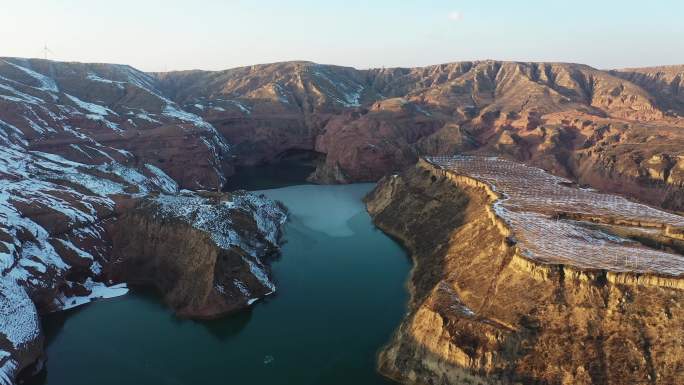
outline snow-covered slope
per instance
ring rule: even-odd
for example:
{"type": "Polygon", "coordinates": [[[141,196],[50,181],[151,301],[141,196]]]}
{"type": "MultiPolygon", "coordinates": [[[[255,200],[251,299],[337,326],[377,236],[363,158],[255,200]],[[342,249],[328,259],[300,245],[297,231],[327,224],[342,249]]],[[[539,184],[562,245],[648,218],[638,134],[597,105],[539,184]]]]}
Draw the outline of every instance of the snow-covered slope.
{"type": "MultiPolygon", "coordinates": [[[[108,229],[115,225],[119,214],[151,195],[171,201],[178,198],[180,188],[215,188],[224,182],[223,169],[230,147],[214,127],[198,116],[183,110],[156,90],[153,78],[128,66],[69,63],[4,58],[0,60],[0,385],[12,383],[18,373],[39,358],[43,347],[38,314],[72,308],[96,299],[126,294],[126,284],[111,282],[107,272],[112,246],[108,229]]],[[[246,210],[258,222],[266,222],[270,228],[258,228],[262,235],[275,243],[269,232],[282,223],[283,213],[270,217],[260,210],[270,202],[250,206],[248,200],[255,198],[247,196],[231,203],[234,210],[246,210]]],[[[250,242],[239,237],[251,235],[243,232],[235,241],[239,246],[250,242]]],[[[259,263],[260,253],[250,249],[253,263],[259,263]]],[[[193,201],[201,205],[204,198],[192,195],[193,201]]],[[[163,206],[167,212],[186,207],[163,206]]],[[[207,204],[207,212],[211,213],[213,207],[207,204]]]]}
{"type": "Polygon", "coordinates": [[[67,63],[24,59],[0,58],[0,125],[13,142],[30,151],[42,151],[60,155],[68,159],[88,164],[100,164],[108,162],[127,163],[149,163],[161,169],[187,188],[214,188],[224,180],[223,170],[230,147],[213,126],[198,116],[182,109],[155,88],[155,80],[146,74],[124,65],[67,63]]]}

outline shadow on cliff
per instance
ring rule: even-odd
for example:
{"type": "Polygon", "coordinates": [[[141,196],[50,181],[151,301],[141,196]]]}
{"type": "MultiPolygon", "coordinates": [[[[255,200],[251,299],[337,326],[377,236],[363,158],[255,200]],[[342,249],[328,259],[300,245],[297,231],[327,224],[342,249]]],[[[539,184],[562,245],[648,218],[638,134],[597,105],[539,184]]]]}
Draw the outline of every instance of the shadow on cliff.
{"type": "Polygon", "coordinates": [[[469,198],[462,190],[455,188],[448,179],[434,175],[426,169],[412,168],[402,177],[392,178],[379,182],[379,186],[365,198],[370,212],[377,227],[396,240],[407,250],[413,261],[414,265],[410,280],[413,285],[411,302],[422,301],[429,291],[442,279],[445,263],[442,252],[448,245],[443,241],[450,238],[453,231],[464,224],[466,210],[470,202],[469,198]],[[383,207],[374,207],[384,201],[388,203],[383,207]],[[413,277],[422,277],[419,283],[413,277]]]}
{"type": "Polygon", "coordinates": [[[156,289],[148,287],[135,287],[130,295],[135,295],[136,298],[144,302],[149,306],[158,308],[162,312],[167,313],[172,322],[178,324],[189,322],[203,327],[214,337],[222,341],[228,341],[234,336],[239,334],[250,322],[252,315],[251,307],[247,308],[213,319],[207,320],[182,318],[172,313],[173,312],[164,302],[162,297],[156,289]]]}
{"type": "Polygon", "coordinates": [[[324,155],[313,151],[303,150],[289,150],[279,154],[273,162],[251,166],[243,165],[236,166],[235,174],[231,176],[223,187],[223,191],[247,190],[249,191],[279,188],[310,183],[307,178],[315,171],[318,164],[324,159],[324,155]]]}
{"type": "Polygon", "coordinates": [[[240,334],[243,329],[248,325],[252,317],[252,312],[251,307],[232,314],[230,314],[215,320],[193,321],[201,325],[217,339],[223,342],[227,341],[240,334]]]}

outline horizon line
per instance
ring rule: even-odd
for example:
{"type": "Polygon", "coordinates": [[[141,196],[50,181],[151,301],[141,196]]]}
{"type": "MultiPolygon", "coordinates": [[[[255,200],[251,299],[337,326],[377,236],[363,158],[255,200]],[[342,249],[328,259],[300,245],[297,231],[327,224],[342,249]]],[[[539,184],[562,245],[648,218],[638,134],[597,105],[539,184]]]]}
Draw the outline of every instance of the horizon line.
{"type": "Polygon", "coordinates": [[[108,65],[127,66],[144,73],[155,74],[159,74],[179,72],[221,72],[258,66],[264,66],[293,63],[311,64],[318,65],[353,69],[359,71],[364,71],[384,69],[419,69],[447,65],[465,63],[481,63],[486,62],[536,64],[555,64],[578,65],[586,66],[601,71],[612,71],[636,69],[656,68],[660,68],[684,66],[684,63],[637,66],[618,67],[608,68],[601,68],[580,62],[566,61],[537,61],[488,59],[458,60],[425,65],[409,66],[384,66],[362,67],[335,64],[331,63],[321,63],[311,60],[301,59],[285,60],[250,64],[213,70],[200,68],[156,71],[150,71],[142,70],[133,65],[125,63],[90,61],[69,60],[49,59],[37,57],[0,56],[0,59],[13,59],[39,61],[44,61],[57,63],[93,65],[108,65]]]}

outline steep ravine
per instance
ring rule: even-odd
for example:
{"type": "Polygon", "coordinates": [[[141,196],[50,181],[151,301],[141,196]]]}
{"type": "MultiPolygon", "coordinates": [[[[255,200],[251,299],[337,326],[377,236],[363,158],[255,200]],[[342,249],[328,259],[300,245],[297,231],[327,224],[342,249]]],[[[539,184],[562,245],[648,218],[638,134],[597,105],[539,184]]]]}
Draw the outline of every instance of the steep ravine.
{"type": "Polygon", "coordinates": [[[459,179],[425,162],[401,174],[383,178],[366,199],[368,210],[377,226],[398,239],[409,249],[415,264],[409,282],[411,296],[406,317],[390,342],[380,353],[378,367],[384,375],[406,384],[672,384],[684,382],[684,347],[681,342],[684,337],[684,312],[681,306],[684,294],[681,290],[651,284],[649,279],[636,279],[619,273],[608,279],[606,271],[581,271],[565,265],[542,265],[517,256],[515,246],[489,208],[493,198],[482,188],[472,184],[459,183],[459,179]]]}

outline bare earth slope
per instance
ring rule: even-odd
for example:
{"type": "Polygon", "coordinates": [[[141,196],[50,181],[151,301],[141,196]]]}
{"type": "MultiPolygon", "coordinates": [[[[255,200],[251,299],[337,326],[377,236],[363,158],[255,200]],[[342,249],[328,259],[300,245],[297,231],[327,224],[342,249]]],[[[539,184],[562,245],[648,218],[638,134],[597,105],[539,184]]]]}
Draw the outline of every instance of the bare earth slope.
{"type": "Polygon", "coordinates": [[[283,209],[270,200],[247,193],[224,194],[188,191],[182,188],[216,188],[225,180],[225,161],[229,148],[223,137],[206,121],[181,109],[158,92],[149,76],[127,66],[52,62],[40,60],[0,59],[0,385],[15,383],[18,377],[40,368],[43,358],[43,338],[38,315],[71,308],[97,299],[126,294],[127,282],[157,287],[169,306],[181,316],[206,318],[241,309],[276,290],[270,278],[265,258],[277,251],[279,228],[286,216],[283,209]]]}
{"type": "Polygon", "coordinates": [[[684,381],[681,344],[684,316],[680,303],[683,297],[681,217],[633,203],[622,198],[583,190],[543,171],[500,159],[457,157],[423,161],[403,174],[385,177],[367,198],[368,209],[379,227],[401,240],[411,251],[415,265],[409,285],[412,294],[407,317],[379,357],[379,371],[404,383],[475,384],[543,383],[550,384],[672,384],[684,381]]]}
{"type": "MultiPolygon", "coordinates": [[[[245,306],[274,290],[263,259],[276,250],[277,230],[286,214],[273,202],[247,194],[215,194],[237,166],[272,162],[295,150],[323,154],[311,180],[326,183],[372,181],[415,164],[421,155],[487,154],[531,164],[584,185],[629,196],[675,211],[684,211],[684,131],[681,66],[603,71],[579,64],[485,61],[453,63],[419,68],[357,69],[306,62],[286,62],[217,71],[190,71],[148,74],[125,65],[70,63],[0,57],[0,384],[11,383],[22,370],[41,360],[42,340],[37,315],[125,292],[124,281],[156,286],[179,315],[211,318],[245,306]],[[160,233],[184,246],[176,248],[162,241],[160,233]]],[[[656,264],[661,273],[612,271],[628,265],[631,260],[589,267],[608,271],[587,293],[585,280],[572,303],[593,303],[617,287],[626,299],[631,294],[616,282],[648,283],[646,291],[678,286],[678,266],[661,262],[656,264]]],[[[639,243],[638,250],[653,257],[678,250],[681,232],[678,224],[661,222],[647,230],[598,221],[589,233],[604,231],[639,243]]],[[[442,230],[438,251],[447,245],[453,230],[476,217],[488,206],[455,190],[417,210],[444,210],[443,223],[462,222],[442,230]]],[[[559,272],[534,268],[548,282],[539,289],[544,301],[558,291],[559,272]]],[[[488,229],[464,235],[496,246],[515,242],[488,229]]],[[[534,378],[557,378],[563,370],[535,368],[520,371],[534,378]]],[[[639,354],[651,377],[665,372],[648,352],[639,354]]],[[[419,223],[434,232],[439,224],[410,217],[400,219],[420,231],[419,223]]],[[[676,310],[668,308],[663,322],[644,318],[651,325],[674,325],[676,310]]],[[[416,293],[432,290],[443,271],[437,269],[416,293]]],[[[517,329],[516,312],[491,318],[517,329]]],[[[652,339],[624,337],[643,350],[651,349],[652,339]]],[[[494,372],[520,369],[492,364],[476,367],[494,372]]],[[[603,369],[586,364],[590,377],[600,378],[603,369]]],[[[564,219],[593,220],[574,213],[558,212],[564,219]]],[[[489,251],[505,259],[513,246],[489,251]]],[[[657,304],[666,304],[665,297],[647,297],[657,304]]],[[[442,267],[442,254],[432,254],[437,264],[442,267]]],[[[531,238],[519,232],[520,245],[531,238]]],[[[569,378],[583,378],[581,373],[571,373],[569,378]]]]}
{"type": "Polygon", "coordinates": [[[412,165],[420,154],[449,154],[467,152],[503,155],[606,190],[627,194],[674,209],[682,209],[684,122],[681,101],[681,67],[616,71],[601,71],[582,64],[481,61],[455,63],[417,68],[397,68],[362,70],[304,62],[289,62],[247,67],[224,71],[192,71],[157,74],[158,88],[183,107],[210,122],[234,145],[234,158],[237,165],[270,162],[289,150],[311,150],[327,155],[311,179],[323,182],[375,181],[382,175],[412,165]]]}
{"type": "Polygon", "coordinates": [[[73,161],[95,164],[109,162],[155,165],[179,182],[182,188],[215,188],[224,177],[223,165],[229,146],[213,127],[199,117],[181,109],[154,87],[154,78],[125,65],[68,63],[37,60],[7,58],[0,60],[0,124],[22,135],[26,148],[30,151],[41,151],[57,154],[73,161]]]}
{"type": "Polygon", "coordinates": [[[0,119],[24,132],[32,150],[49,149],[71,160],[122,161],[125,155],[108,147],[127,150],[130,160],[149,163],[161,168],[184,187],[215,187],[232,173],[232,166],[270,162],[293,150],[316,151],[327,155],[312,179],[323,182],[373,181],[387,173],[413,164],[419,155],[476,152],[503,155],[538,166],[586,184],[634,196],[677,210],[683,203],[681,187],[684,170],[682,129],[681,66],[605,71],[578,64],[485,61],[452,63],[418,68],[397,68],[364,70],[305,62],[286,62],[217,71],[189,71],[147,74],[123,65],[67,63],[9,58],[0,60],[0,119]],[[57,127],[53,132],[40,127],[57,127]]]}
{"type": "Polygon", "coordinates": [[[611,74],[625,79],[640,86],[655,96],[660,106],[667,111],[668,114],[681,116],[684,112],[684,65],[667,66],[640,68],[631,68],[611,71],[611,74]]]}

